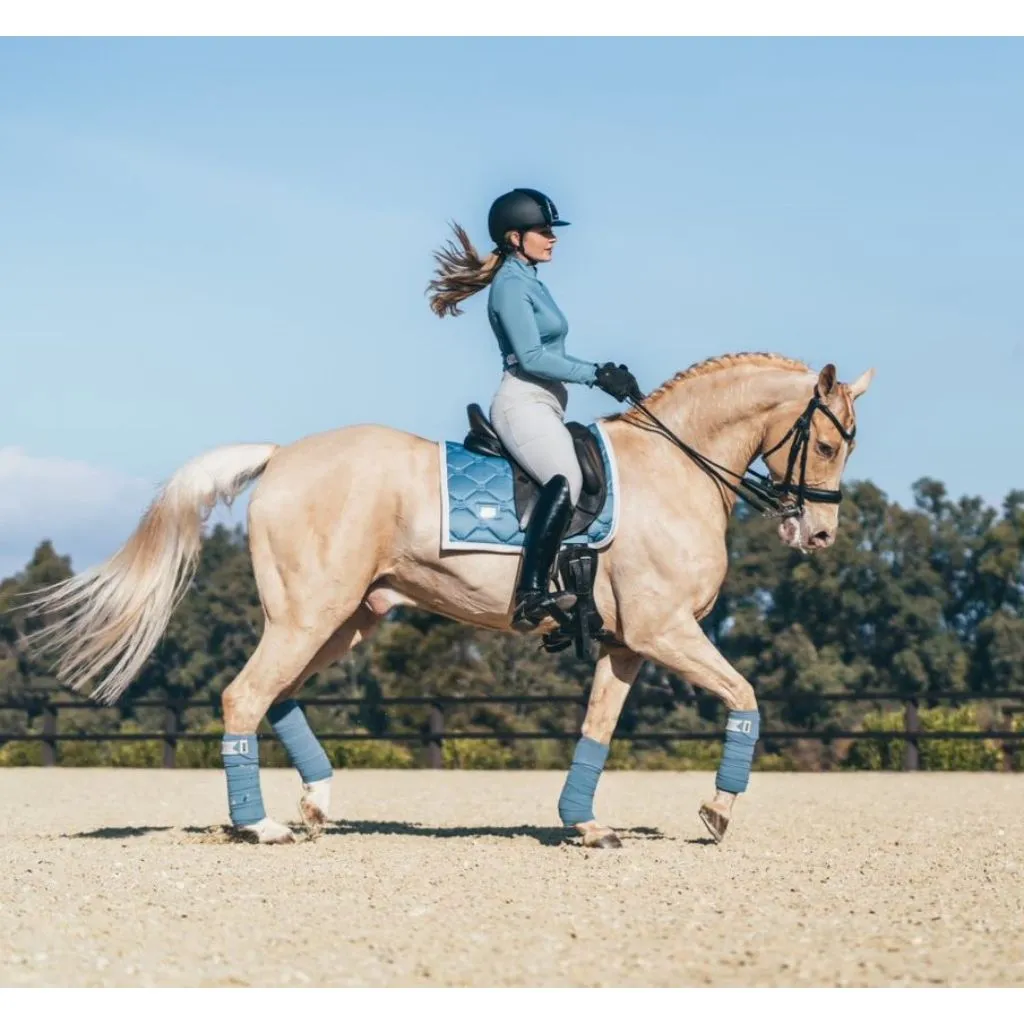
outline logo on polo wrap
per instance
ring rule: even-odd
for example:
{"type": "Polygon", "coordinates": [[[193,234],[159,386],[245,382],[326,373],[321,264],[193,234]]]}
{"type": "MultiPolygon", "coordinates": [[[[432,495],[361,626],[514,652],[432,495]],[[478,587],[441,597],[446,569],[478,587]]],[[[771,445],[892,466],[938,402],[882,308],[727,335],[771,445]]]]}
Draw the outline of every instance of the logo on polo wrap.
{"type": "Polygon", "coordinates": [[[726,724],[726,731],[731,731],[748,735],[752,734],[753,728],[753,723],[750,719],[742,720],[737,720],[728,720],[726,724]]]}
{"type": "Polygon", "coordinates": [[[237,740],[223,740],[221,749],[222,755],[235,755],[239,754],[246,755],[249,753],[249,746],[247,738],[237,740]]]}

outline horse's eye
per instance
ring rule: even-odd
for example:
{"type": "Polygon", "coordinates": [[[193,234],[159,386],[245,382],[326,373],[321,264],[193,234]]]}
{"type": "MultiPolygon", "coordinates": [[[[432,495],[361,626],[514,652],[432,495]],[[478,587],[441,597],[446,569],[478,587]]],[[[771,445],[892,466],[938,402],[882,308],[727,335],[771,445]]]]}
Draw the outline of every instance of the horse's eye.
{"type": "Polygon", "coordinates": [[[822,441],[817,441],[816,446],[817,450],[820,455],[825,458],[832,458],[836,453],[836,449],[831,445],[822,441]]]}

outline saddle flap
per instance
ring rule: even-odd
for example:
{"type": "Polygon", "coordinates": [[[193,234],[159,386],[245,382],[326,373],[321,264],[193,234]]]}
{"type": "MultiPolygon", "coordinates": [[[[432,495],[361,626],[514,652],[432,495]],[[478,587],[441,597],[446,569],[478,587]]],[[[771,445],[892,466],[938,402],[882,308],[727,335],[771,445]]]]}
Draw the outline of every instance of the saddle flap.
{"type": "Polygon", "coordinates": [[[604,488],[604,466],[597,439],[592,431],[580,423],[572,422],[567,425],[571,433],[583,480],[583,492],[592,495],[598,494],[604,488]]]}

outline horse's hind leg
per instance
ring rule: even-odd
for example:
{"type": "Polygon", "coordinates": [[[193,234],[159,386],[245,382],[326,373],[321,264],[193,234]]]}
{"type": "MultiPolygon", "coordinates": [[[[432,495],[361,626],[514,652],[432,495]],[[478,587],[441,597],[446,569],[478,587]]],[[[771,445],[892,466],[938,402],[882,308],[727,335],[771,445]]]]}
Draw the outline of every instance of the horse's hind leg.
{"type": "Polygon", "coordinates": [[[622,708],[643,661],[642,657],[625,648],[609,648],[602,655],[597,664],[587,711],[571,767],[559,800],[558,808],[563,824],[574,827],[581,835],[585,846],[612,848],[621,846],[621,842],[613,830],[598,823],[593,808],[593,798],[622,708]]]}
{"type": "Polygon", "coordinates": [[[308,679],[344,657],[348,652],[372,633],[380,621],[380,617],[362,604],[357,610],[331,637],[304,668],[298,677],[273,704],[267,715],[302,779],[302,794],[299,805],[300,818],[314,835],[319,833],[328,818],[333,770],[328,756],[313,734],[302,710],[293,698],[308,679]]]}
{"type": "Polygon", "coordinates": [[[288,842],[294,838],[288,828],[268,817],[264,810],[259,779],[259,757],[256,733],[260,722],[274,701],[293,681],[319,650],[325,639],[323,634],[269,621],[257,648],[243,669],[222,695],[225,731],[222,753],[228,780],[228,797],[232,823],[236,828],[263,843],[288,842]]]}
{"type": "MultiPolygon", "coordinates": [[[[286,842],[294,838],[289,829],[266,816],[260,791],[257,728],[273,704],[308,675],[323,650],[356,615],[375,576],[382,551],[388,548],[394,515],[384,489],[365,493],[357,489],[349,473],[325,491],[315,491],[308,478],[310,459],[300,454],[293,463],[285,459],[270,467],[249,503],[249,535],[253,569],[266,620],[265,632],[251,659],[223,694],[225,728],[224,759],[232,824],[262,842],[286,842]]],[[[313,779],[330,777],[331,767],[321,746],[312,738],[300,709],[298,718],[290,720],[303,755],[313,753],[305,765],[313,779]]]]}

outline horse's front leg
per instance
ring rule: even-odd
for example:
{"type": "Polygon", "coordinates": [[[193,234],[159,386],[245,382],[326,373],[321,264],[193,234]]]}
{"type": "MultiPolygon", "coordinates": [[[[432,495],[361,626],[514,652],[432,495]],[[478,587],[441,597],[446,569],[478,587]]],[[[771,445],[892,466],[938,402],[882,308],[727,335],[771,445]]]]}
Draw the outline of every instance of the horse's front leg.
{"type": "Polygon", "coordinates": [[[708,639],[693,616],[680,616],[639,638],[630,637],[631,644],[646,657],[681,675],[690,683],[715,693],[728,707],[724,748],[716,777],[716,791],[713,799],[702,804],[698,814],[716,842],[721,842],[729,823],[736,796],[747,789],[756,742],[759,736],[760,717],[753,687],[733,668],[708,639]]]}
{"type": "Polygon", "coordinates": [[[606,759],[613,734],[623,706],[644,659],[625,648],[611,648],[604,651],[597,664],[587,711],[571,767],[561,794],[558,809],[563,825],[574,827],[581,834],[585,847],[620,847],[621,842],[613,830],[597,823],[593,808],[593,798],[606,759]]]}

